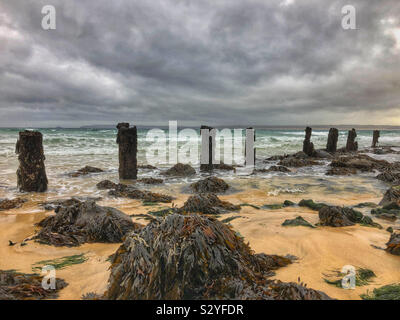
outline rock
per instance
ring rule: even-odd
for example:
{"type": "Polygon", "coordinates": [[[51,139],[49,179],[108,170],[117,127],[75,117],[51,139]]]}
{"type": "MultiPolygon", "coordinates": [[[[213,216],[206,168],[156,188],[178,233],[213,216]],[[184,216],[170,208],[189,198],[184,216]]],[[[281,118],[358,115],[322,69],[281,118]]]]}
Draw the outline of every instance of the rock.
{"type": "Polygon", "coordinates": [[[55,278],[55,289],[44,289],[42,285],[42,280],[47,281],[41,275],[35,274],[26,274],[10,270],[5,271],[0,269],[0,300],[33,300],[52,299],[56,299],[60,290],[64,288],[68,285],[63,279],[55,278]]]}
{"type": "Polygon", "coordinates": [[[141,190],[137,189],[132,186],[122,185],[124,184],[119,184],[116,188],[109,191],[109,195],[117,197],[121,197],[133,199],[138,199],[142,200],[146,202],[155,202],[170,203],[174,198],[170,196],[157,193],[149,192],[151,191],[141,190]]]}
{"type": "Polygon", "coordinates": [[[356,130],[354,128],[348,132],[348,136],[346,146],[346,151],[349,152],[353,152],[358,150],[358,142],[355,141],[355,140],[357,136],[356,130]]]}
{"type": "Polygon", "coordinates": [[[356,208],[366,208],[364,207],[372,208],[376,208],[377,206],[377,204],[372,202],[362,202],[364,203],[360,203],[354,206],[356,208]]]}
{"type": "Polygon", "coordinates": [[[282,224],[282,226],[303,226],[313,228],[315,228],[315,226],[314,226],[305,220],[303,217],[299,216],[294,219],[289,219],[285,220],[282,224]]]}
{"type": "Polygon", "coordinates": [[[312,133],[312,128],[308,127],[305,130],[305,139],[303,142],[303,152],[309,156],[314,156],[315,151],[313,143],[310,141],[312,133]]]}
{"type": "Polygon", "coordinates": [[[377,227],[375,228],[383,229],[380,225],[376,223],[369,217],[362,214],[362,213],[351,208],[342,207],[334,206],[323,206],[319,211],[320,225],[325,226],[340,227],[347,226],[351,226],[357,223],[366,226],[377,227]]]}
{"type": "Polygon", "coordinates": [[[376,148],[376,146],[378,142],[380,135],[380,131],[378,130],[374,130],[373,133],[373,139],[371,147],[374,148],[376,148]]]}
{"type": "Polygon", "coordinates": [[[164,172],[163,174],[167,176],[174,176],[181,177],[192,176],[196,174],[196,173],[195,169],[188,164],[184,164],[178,163],[171,168],[164,172]]]}
{"type": "Polygon", "coordinates": [[[248,245],[229,226],[214,219],[197,215],[185,216],[177,214],[173,214],[161,219],[152,221],[139,233],[130,233],[121,246],[113,256],[111,263],[111,271],[107,290],[103,298],[114,300],[142,300],[155,299],[169,300],[262,299],[266,300],[277,299],[330,299],[325,294],[296,284],[288,284],[267,279],[273,274],[273,270],[291,264],[291,259],[274,255],[254,254],[248,245]]]}
{"type": "Polygon", "coordinates": [[[298,205],[302,207],[307,207],[313,210],[317,211],[321,209],[322,207],[327,206],[326,204],[322,203],[316,203],[312,200],[311,199],[305,200],[307,199],[302,199],[299,203],[298,205]]]}
{"type": "Polygon", "coordinates": [[[17,173],[17,184],[20,191],[31,192],[43,192],[47,190],[48,181],[47,179],[44,162],[45,158],[43,148],[43,140],[41,132],[31,131],[19,132],[19,138],[16,144],[16,154],[18,154],[19,166],[17,173]]]}
{"type": "Polygon", "coordinates": [[[393,202],[399,203],[400,197],[400,186],[393,186],[389,189],[388,189],[384,195],[383,199],[380,201],[379,205],[385,206],[393,202]]]}
{"type": "Polygon", "coordinates": [[[261,173],[276,172],[280,172],[284,173],[291,172],[291,170],[284,166],[271,166],[267,169],[258,169],[253,172],[257,173],[261,173]]]}
{"type": "Polygon", "coordinates": [[[351,221],[349,219],[343,212],[341,207],[324,206],[324,207],[319,210],[319,216],[320,222],[319,224],[323,226],[339,227],[350,226],[354,225],[355,224],[351,221]]]}
{"type": "Polygon", "coordinates": [[[229,189],[229,185],[223,180],[219,178],[212,176],[194,183],[190,186],[195,192],[200,193],[223,193],[229,189]]]}
{"type": "Polygon", "coordinates": [[[333,153],[337,151],[337,145],[339,133],[338,129],[334,128],[331,128],[329,131],[327,145],[326,150],[327,152],[331,152],[333,153]]]}
{"type": "Polygon", "coordinates": [[[357,174],[357,170],[355,168],[337,167],[331,167],[326,173],[326,175],[334,176],[335,175],[350,175],[357,174]]]}
{"type": "Polygon", "coordinates": [[[302,159],[294,157],[287,157],[279,162],[278,165],[288,167],[297,167],[295,168],[301,167],[317,165],[321,164],[320,163],[316,161],[309,159],[302,159]]]}
{"type": "Polygon", "coordinates": [[[82,201],[76,198],[72,198],[68,199],[64,199],[51,201],[45,202],[40,203],[40,206],[44,208],[46,210],[60,210],[58,209],[76,205],[81,204],[82,201]]]}
{"type": "Polygon", "coordinates": [[[398,171],[384,171],[383,173],[379,174],[376,178],[382,181],[395,184],[399,184],[400,182],[400,172],[398,171]]]}
{"type": "Polygon", "coordinates": [[[84,243],[90,242],[111,243],[116,243],[121,242],[126,233],[130,231],[137,231],[143,227],[139,224],[133,223],[130,217],[119,210],[109,207],[98,206],[94,201],[81,202],[71,206],[58,208],[55,216],[49,216],[37,224],[42,228],[32,239],[45,244],[57,246],[78,246],[84,243]]]}
{"type": "Polygon", "coordinates": [[[137,181],[140,183],[152,185],[157,184],[161,184],[165,181],[162,179],[153,178],[149,177],[151,178],[143,178],[137,181]]]}
{"type": "Polygon", "coordinates": [[[6,199],[0,200],[0,211],[4,210],[8,210],[16,208],[19,208],[28,200],[20,198],[16,198],[14,199],[10,199],[12,200],[6,199]]]}
{"type": "Polygon", "coordinates": [[[375,170],[386,170],[392,166],[390,163],[384,160],[377,160],[367,155],[357,154],[358,155],[346,156],[342,156],[337,158],[331,161],[330,167],[343,168],[356,169],[360,170],[364,172],[372,172],[375,170]]]}
{"type": "Polygon", "coordinates": [[[334,157],[328,152],[324,150],[319,150],[321,149],[317,150],[316,150],[314,154],[314,157],[319,158],[326,159],[330,159],[334,157]]]}
{"type": "Polygon", "coordinates": [[[71,177],[76,177],[89,174],[90,173],[96,173],[105,172],[102,169],[90,166],[85,166],[85,167],[78,170],[77,171],[70,174],[71,177]]]}
{"type": "Polygon", "coordinates": [[[119,147],[119,179],[137,179],[137,130],[136,126],[130,127],[129,123],[119,123],[117,126],[118,132],[117,139],[117,143],[119,147]]]}
{"type": "Polygon", "coordinates": [[[387,232],[391,233],[395,232],[394,231],[392,227],[388,227],[386,230],[387,232]]]}
{"type": "Polygon", "coordinates": [[[295,206],[295,203],[289,200],[285,200],[283,203],[283,207],[295,206]]]}
{"type": "Polygon", "coordinates": [[[150,165],[140,165],[139,164],[138,169],[152,170],[156,170],[157,168],[157,167],[150,165]]]}
{"type": "Polygon", "coordinates": [[[107,190],[111,189],[116,188],[118,184],[115,183],[109,180],[103,180],[96,185],[98,189],[103,190],[107,190]]]}
{"type": "Polygon", "coordinates": [[[386,247],[386,252],[390,253],[394,255],[400,255],[400,234],[398,233],[392,233],[390,239],[386,244],[387,248],[386,247]]]}
{"type": "Polygon", "coordinates": [[[228,171],[235,171],[236,169],[232,165],[224,164],[226,163],[222,163],[218,164],[214,164],[213,167],[214,169],[228,171]]]}
{"type": "Polygon", "coordinates": [[[239,211],[242,207],[239,205],[234,205],[229,202],[225,201],[221,201],[215,194],[209,193],[205,193],[201,194],[197,194],[189,197],[187,201],[184,203],[183,207],[179,209],[179,213],[192,213],[215,214],[219,214],[228,212],[233,211],[239,211]]]}

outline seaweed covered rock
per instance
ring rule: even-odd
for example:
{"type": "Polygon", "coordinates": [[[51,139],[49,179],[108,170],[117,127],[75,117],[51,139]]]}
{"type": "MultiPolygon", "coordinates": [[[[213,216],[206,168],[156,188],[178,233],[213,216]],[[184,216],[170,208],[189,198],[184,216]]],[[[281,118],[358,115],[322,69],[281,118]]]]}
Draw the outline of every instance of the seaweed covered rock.
{"type": "Polygon", "coordinates": [[[93,201],[86,201],[77,203],[68,207],[61,207],[56,210],[56,215],[47,217],[37,224],[42,228],[32,239],[42,243],[57,246],[78,246],[84,243],[89,242],[117,243],[122,241],[122,239],[127,232],[141,229],[141,225],[132,222],[130,217],[117,209],[109,207],[103,207],[98,205],[93,201]]]}
{"type": "Polygon", "coordinates": [[[146,165],[140,165],[139,164],[138,169],[151,170],[155,170],[158,168],[156,167],[148,164],[146,165]]]}
{"type": "Polygon", "coordinates": [[[167,176],[175,176],[179,177],[192,176],[196,174],[196,173],[195,169],[188,164],[186,164],[178,163],[171,168],[164,172],[163,174],[167,176]]]}
{"type": "Polygon", "coordinates": [[[385,160],[378,160],[364,154],[355,154],[357,155],[346,156],[342,156],[335,159],[331,162],[330,166],[337,168],[345,168],[359,170],[363,172],[371,172],[375,170],[385,170],[394,166],[385,160]]]}
{"type": "Polygon", "coordinates": [[[360,212],[351,208],[342,207],[334,206],[323,206],[319,211],[319,218],[320,220],[319,225],[325,226],[338,227],[351,226],[356,223],[360,223],[362,225],[380,228],[382,228],[379,224],[375,223],[370,217],[364,215],[360,212]]]}
{"type": "Polygon", "coordinates": [[[398,233],[392,233],[390,239],[386,244],[387,246],[386,251],[394,255],[400,255],[400,234],[398,233]]]}
{"type": "Polygon", "coordinates": [[[383,206],[389,205],[389,204],[394,202],[399,203],[400,199],[400,186],[392,186],[391,188],[387,190],[379,204],[383,206]]]}
{"type": "Polygon", "coordinates": [[[73,177],[77,177],[85,175],[87,175],[90,173],[97,173],[104,172],[102,169],[90,166],[86,166],[74,172],[70,173],[70,176],[73,177]]]}
{"type": "Polygon", "coordinates": [[[223,163],[219,163],[221,164],[213,164],[213,168],[218,170],[227,171],[235,171],[235,167],[234,166],[223,163]]]}
{"type": "Polygon", "coordinates": [[[195,192],[200,193],[223,193],[229,189],[229,185],[223,180],[219,178],[212,176],[199,181],[194,183],[190,186],[195,192]]]}
{"type": "Polygon", "coordinates": [[[293,284],[285,284],[267,279],[273,274],[273,270],[291,263],[289,258],[259,254],[254,254],[248,245],[228,226],[214,219],[197,215],[184,216],[177,214],[173,214],[161,219],[152,221],[138,233],[130,233],[112,258],[111,272],[104,298],[109,299],[139,300],[144,299],[169,299],[173,300],[194,299],[281,299],[289,298],[317,299],[330,298],[322,293],[301,286],[294,290],[290,289],[293,284]]]}
{"type": "Polygon", "coordinates": [[[58,297],[58,292],[67,286],[67,283],[61,279],[55,279],[55,289],[44,289],[42,285],[43,276],[35,274],[26,274],[9,270],[6,271],[0,270],[0,300],[27,300],[54,299],[58,297]]]}
{"type": "Polygon", "coordinates": [[[313,228],[315,228],[315,226],[314,226],[303,218],[304,217],[299,216],[294,219],[289,219],[285,220],[282,224],[282,226],[303,226],[313,228]]]}
{"type": "Polygon", "coordinates": [[[148,178],[143,178],[138,180],[139,183],[151,185],[157,184],[161,184],[165,181],[163,179],[159,179],[150,177],[148,178]]]}
{"type": "Polygon", "coordinates": [[[398,171],[391,171],[387,170],[389,171],[385,171],[378,175],[377,176],[376,178],[382,181],[395,184],[400,184],[400,172],[398,171]]]}
{"type": "Polygon", "coordinates": [[[40,203],[40,206],[44,208],[46,210],[58,210],[63,207],[67,207],[72,206],[78,204],[82,203],[81,202],[79,199],[75,198],[71,198],[69,199],[65,199],[50,201],[40,203]]]}
{"type": "Polygon", "coordinates": [[[118,184],[115,183],[109,180],[104,180],[96,184],[98,189],[103,190],[107,190],[111,189],[116,188],[118,184]]]}
{"type": "Polygon", "coordinates": [[[281,160],[278,164],[279,166],[290,167],[296,167],[296,168],[308,166],[318,165],[321,164],[317,161],[309,159],[305,159],[292,156],[291,156],[281,160]]]}
{"type": "Polygon", "coordinates": [[[326,173],[326,175],[334,176],[335,175],[350,175],[357,174],[357,170],[355,168],[339,167],[331,167],[326,173]]]}
{"type": "Polygon", "coordinates": [[[20,198],[15,198],[15,199],[8,200],[10,199],[4,199],[0,200],[0,211],[3,210],[8,210],[16,208],[19,208],[28,200],[20,198]]]}
{"type": "Polygon", "coordinates": [[[141,190],[137,189],[132,186],[125,185],[121,184],[118,184],[115,189],[109,190],[109,195],[117,197],[121,197],[133,199],[137,199],[142,200],[148,202],[155,202],[170,203],[174,198],[170,196],[162,194],[150,192],[151,191],[141,190]]]}
{"type": "Polygon", "coordinates": [[[232,211],[239,211],[242,207],[239,205],[235,205],[229,202],[220,200],[215,194],[209,193],[200,193],[202,194],[197,194],[189,197],[187,201],[184,204],[179,210],[180,213],[193,213],[214,214],[218,214],[227,212],[232,211]]]}
{"type": "Polygon", "coordinates": [[[321,209],[322,207],[327,206],[326,204],[322,203],[317,203],[315,202],[311,199],[302,199],[299,203],[298,205],[301,207],[308,207],[309,209],[317,211],[321,209]]]}
{"type": "Polygon", "coordinates": [[[275,166],[271,166],[267,169],[257,169],[253,171],[256,173],[262,173],[275,172],[279,172],[286,173],[291,172],[291,170],[284,166],[277,165],[279,166],[273,165],[275,166]]]}

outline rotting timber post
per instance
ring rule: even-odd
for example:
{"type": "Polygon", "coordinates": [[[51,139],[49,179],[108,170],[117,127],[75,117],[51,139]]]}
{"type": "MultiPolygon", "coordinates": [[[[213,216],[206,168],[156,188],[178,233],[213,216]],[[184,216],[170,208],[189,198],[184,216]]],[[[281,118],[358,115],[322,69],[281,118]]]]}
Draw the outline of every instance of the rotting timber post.
{"type": "Polygon", "coordinates": [[[337,151],[337,144],[338,140],[339,132],[337,128],[330,128],[328,136],[326,151],[328,152],[332,152],[333,153],[337,151]]]}
{"type": "Polygon", "coordinates": [[[200,171],[212,171],[214,167],[214,163],[213,159],[215,145],[215,129],[214,131],[212,127],[202,125],[200,129],[201,137],[201,156],[200,171]]]}
{"type": "Polygon", "coordinates": [[[373,133],[373,135],[372,148],[376,148],[377,145],[379,141],[380,135],[380,131],[378,130],[374,130],[373,133]]]}
{"type": "Polygon", "coordinates": [[[346,146],[346,151],[357,151],[358,149],[358,142],[356,141],[355,140],[357,136],[356,130],[353,128],[352,130],[348,131],[348,136],[346,146]]]}
{"type": "Polygon", "coordinates": [[[132,127],[129,126],[129,123],[120,123],[116,126],[118,130],[117,141],[116,141],[119,146],[119,179],[137,179],[137,130],[136,126],[132,127]]]}
{"type": "Polygon", "coordinates": [[[44,162],[45,159],[43,147],[43,137],[41,133],[36,131],[23,131],[19,133],[19,138],[16,144],[16,155],[18,153],[19,167],[16,173],[17,175],[17,185],[20,191],[31,192],[43,192],[47,190],[48,181],[47,179],[44,162]]]}
{"type": "Polygon", "coordinates": [[[312,129],[311,127],[307,127],[305,130],[305,139],[303,142],[303,152],[309,156],[313,156],[315,153],[314,145],[311,141],[312,129]]]}

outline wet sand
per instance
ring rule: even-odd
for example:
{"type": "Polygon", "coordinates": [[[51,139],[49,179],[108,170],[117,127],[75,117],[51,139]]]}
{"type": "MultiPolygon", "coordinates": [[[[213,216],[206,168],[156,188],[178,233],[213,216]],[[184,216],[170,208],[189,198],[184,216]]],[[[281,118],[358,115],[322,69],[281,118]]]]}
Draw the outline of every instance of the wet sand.
{"type": "MultiPolygon", "coordinates": [[[[233,228],[241,234],[255,252],[284,255],[289,254],[297,256],[299,260],[290,266],[277,270],[275,278],[280,280],[297,282],[299,277],[309,287],[320,290],[337,299],[360,299],[359,295],[382,285],[400,282],[400,257],[394,256],[371,246],[385,247],[390,235],[385,229],[392,224],[379,219],[373,219],[383,226],[382,230],[370,227],[356,226],[340,228],[320,227],[314,229],[303,227],[286,227],[280,226],[285,219],[291,219],[300,215],[308,221],[314,224],[318,222],[318,212],[297,206],[274,210],[260,210],[250,207],[243,207],[240,212],[221,215],[220,220],[236,215],[241,217],[230,222],[233,228]],[[347,290],[335,287],[324,282],[323,278],[325,274],[334,269],[340,269],[346,265],[368,268],[374,271],[377,276],[370,285],[358,287],[354,290],[347,290]]],[[[57,277],[62,278],[70,284],[65,289],[61,290],[59,299],[80,299],[83,294],[90,292],[102,293],[106,290],[110,263],[106,260],[118,248],[120,244],[88,244],[72,248],[57,248],[28,241],[28,245],[21,247],[19,243],[34,234],[35,229],[34,224],[53,212],[46,212],[38,206],[39,202],[56,196],[30,194],[29,201],[22,208],[0,212],[0,270],[15,269],[22,272],[32,272],[32,265],[39,261],[85,253],[88,258],[86,262],[57,270],[57,277]],[[8,246],[8,239],[18,243],[14,246],[8,246]]],[[[260,206],[281,203],[286,199],[297,202],[303,199],[310,199],[334,205],[353,205],[363,202],[379,202],[386,186],[368,177],[352,177],[327,179],[319,177],[273,177],[229,178],[225,180],[238,191],[219,197],[235,204],[247,203],[260,206]]],[[[172,204],[163,204],[153,207],[143,207],[141,201],[125,199],[111,199],[105,197],[99,204],[115,207],[128,214],[140,214],[170,206],[172,204]]],[[[174,204],[181,205],[189,195],[182,193],[188,183],[173,183],[150,188],[151,190],[170,194],[175,196],[174,204]]],[[[135,218],[137,222],[145,224],[147,220],[135,218]]],[[[86,176],[85,184],[92,178],[86,176]]],[[[71,195],[57,196],[65,199],[71,195]]]]}

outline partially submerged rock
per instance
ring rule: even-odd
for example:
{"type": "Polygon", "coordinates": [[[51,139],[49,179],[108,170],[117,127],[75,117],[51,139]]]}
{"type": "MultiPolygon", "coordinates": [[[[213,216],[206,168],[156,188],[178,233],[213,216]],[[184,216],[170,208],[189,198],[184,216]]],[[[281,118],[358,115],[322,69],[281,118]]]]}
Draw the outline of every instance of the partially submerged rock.
{"type": "Polygon", "coordinates": [[[372,172],[375,170],[384,170],[393,166],[385,160],[378,160],[364,154],[355,154],[357,155],[345,156],[341,156],[333,160],[330,165],[331,167],[340,168],[344,168],[353,169],[359,170],[363,172],[372,172]]]}
{"type": "Polygon", "coordinates": [[[376,178],[382,181],[395,184],[400,184],[400,171],[393,171],[387,170],[389,171],[385,171],[377,176],[376,178]]]}
{"type": "Polygon", "coordinates": [[[323,206],[319,211],[319,218],[320,220],[319,225],[325,226],[338,227],[351,226],[357,223],[367,226],[376,227],[380,229],[382,228],[379,224],[375,223],[371,218],[362,214],[362,213],[351,208],[342,207],[334,206],[323,206]]]}
{"type": "Polygon", "coordinates": [[[116,243],[121,242],[125,234],[130,231],[138,231],[142,226],[133,222],[129,216],[114,208],[98,206],[94,201],[81,202],[67,207],[57,208],[55,216],[50,216],[38,223],[38,226],[43,228],[32,238],[41,243],[57,246],[78,246],[87,242],[116,243]]]}
{"type": "Polygon", "coordinates": [[[163,179],[159,179],[150,177],[148,178],[143,178],[138,180],[139,184],[140,183],[151,185],[157,184],[161,184],[165,181],[163,179]]]}
{"type": "Polygon", "coordinates": [[[221,164],[213,164],[213,168],[218,170],[229,171],[235,171],[235,167],[234,166],[223,163],[219,163],[221,164]]]}
{"type": "Polygon", "coordinates": [[[223,193],[229,189],[229,185],[223,180],[214,176],[210,177],[208,177],[204,179],[191,184],[191,189],[198,193],[223,193]]]}
{"type": "Polygon", "coordinates": [[[177,176],[181,177],[188,176],[192,176],[196,174],[196,173],[195,169],[188,164],[184,164],[178,163],[171,168],[164,172],[163,174],[167,176],[177,176]]]}
{"type": "Polygon", "coordinates": [[[335,175],[350,175],[357,174],[357,170],[355,168],[339,167],[330,167],[326,173],[326,175],[334,176],[335,175]]]}
{"type": "Polygon", "coordinates": [[[40,206],[44,208],[46,210],[59,210],[60,208],[74,206],[72,205],[80,204],[82,201],[76,198],[71,198],[69,199],[64,199],[49,201],[41,203],[40,202],[40,206]]]}
{"type": "Polygon", "coordinates": [[[311,199],[302,199],[299,203],[298,205],[301,207],[307,207],[313,210],[317,211],[321,209],[322,207],[327,206],[326,204],[322,203],[316,203],[311,199]]]}
{"type": "Polygon", "coordinates": [[[295,168],[301,167],[317,165],[321,164],[317,161],[309,159],[304,159],[291,156],[281,160],[278,164],[278,165],[286,167],[297,167],[295,168]]]}
{"type": "Polygon", "coordinates": [[[103,190],[107,190],[111,189],[116,188],[118,184],[115,183],[109,180],[103,180],[96,185],[98,189],[103,190]]]}
{"type": "Polygon", "coordinates": [[[80,169],[75,172],[71,173],[70,174],[71,177],[77,177],[89,174],[90,173],[97,173],[104,172],[102,169],[90,166],[86,166],[80,169]]]}
{"type": "Polygon", "coordinates": [[[4,199],[0,200],[0,211],[3,210],[8,210],[16,208],[19,208],[28,200],[20,198],[15,198],[15,199],[8,200],[10,199],[4,199]]]}
{"type": "Polygon", "coordinates": [[[239,211],[242,207],[239,205],[235,205],[229,202],[220,200],[215,194],[209,193],[200,193],[202,194],[197,194],[189,197],[187,201],[184,203],[183,207],[179,209],[179,212],[184,213],[193,213],[214,214],[218,214],[233,211],[239,211]]]}
{"type": "Polygon", "coordinates": [[[400,234],[398,233],[392,233],[390,239],[386,244],[387,248],[386,247],[386,251],[394,255],[400,255],[400,234]]]}
{"type": "Polygon", "coordinates": [[[273,274],[273,270],[291,263],[291,259],[278,256],[262,254],[254,254],[248,245],[229,226],[214,219],[197,215],[185,216],[177,214],[173,214],[161,219],[152,221],[138,233],[130,233],[112,258],[111,272],[104,298],[113,300],[120,299],[128,300],[155,299],[177,300],[188,299],[280,299],[330,299],[325,294],[293,283],[288,284],[267,279],[273,274]]]}
{"type": "Polygon", "coordinates": [[[400,186],[392,186],[391,188],[387,190],[379,204],[380,205],[385,206],[389,204],[394,202],[399,203],[400,199],[400,186]]]}
{"type": "Polygon", "coordinates": [[[138,168],[139,169],[151,170],[155,170],[158,168],[156,167],[148,164],[146,165],[139,165],[138,168]]]}
{"type": "Polygon", "coordinates": [[[282,224],[282,226],[303,226],[313,228],[315,228],[315,226],[314,226],[303,218],[304,217],[299,216],[294,219],[289,219],[285,220],[282,224]]]}
{"type": "Polygon", "coordinates": [[[267,169],[257,169],[253,171],[256,173],[261,173],[276,172],[280,172],[284,173],[291,172],[291,170],[284,166],[279,166],[281,165],[275,166],[271,166],[267,169]]]}
{"type": "Polygon", "coordinates": [[[0,269],[0,300],[30,300],[53,299],[57,298],[59,291],[67,286],[67,284],[64,280],[56,278],[55,281],[55,289],[44,289],[42,285],[43,276],[35,274],[26,274],[10,270],[5,271],[0,269]]]}
{"type": "Polygon", "coordinates": [[[155,202],[170,203],[174,198],[170,196],[162,194],[156,193],[151,192],[146,190],[140,190],[130,185],[118,184],[115,188],[109,191],[109,195],[117,197],[121,197],[133,199],[137,199],[142,200],[148,202],[155,202]]]}

